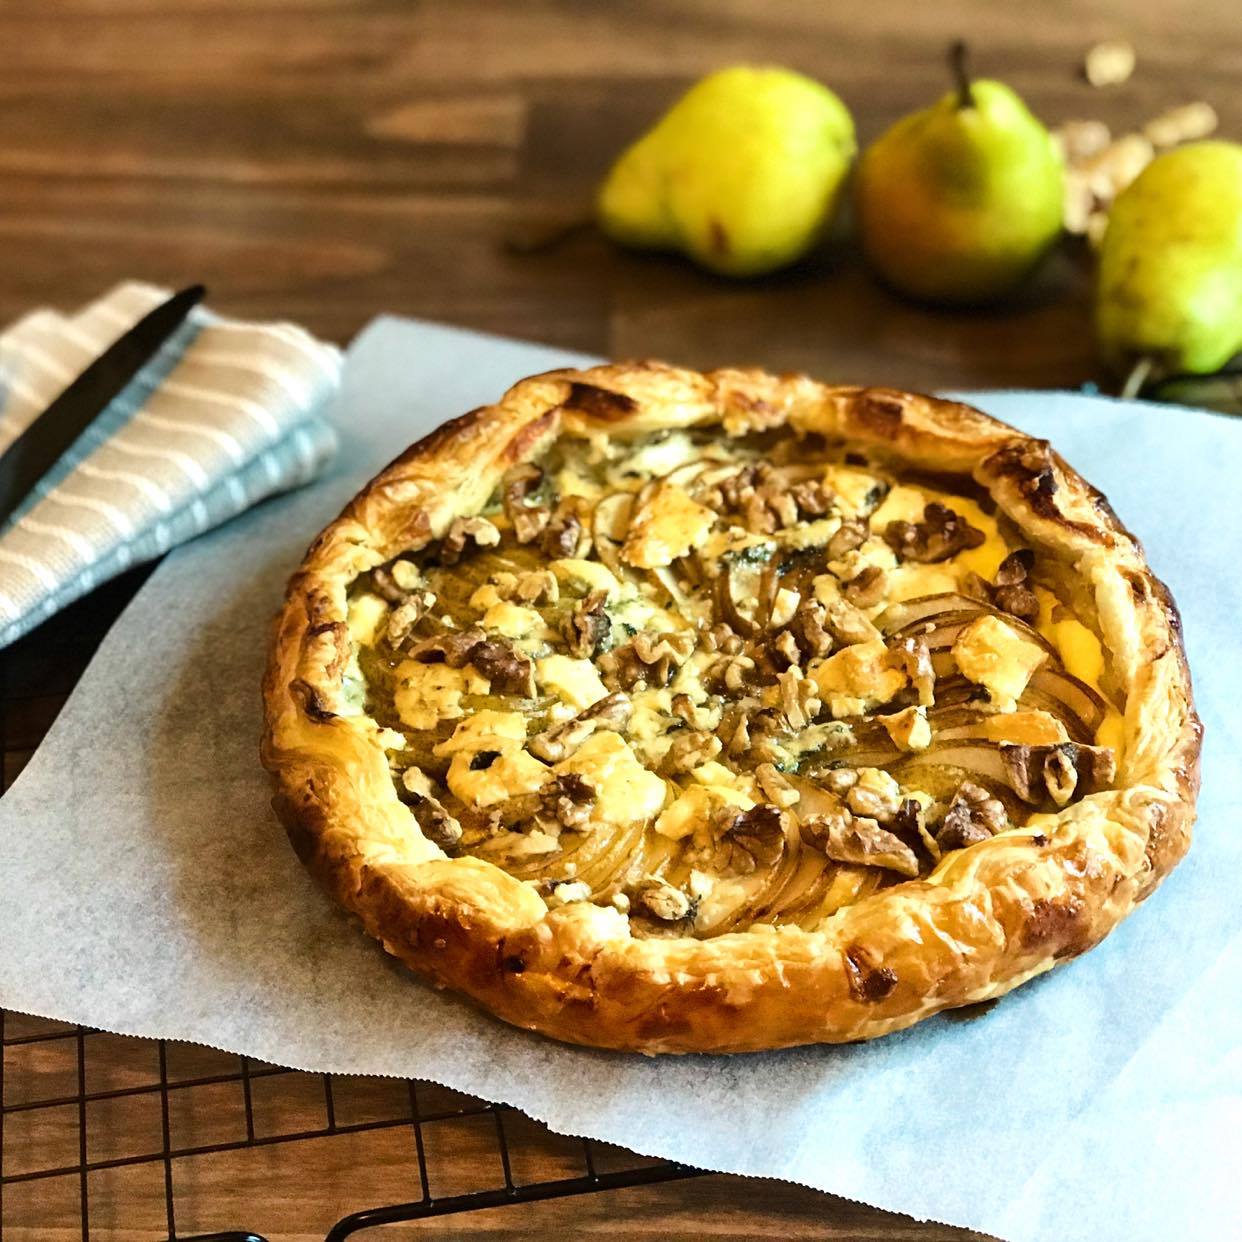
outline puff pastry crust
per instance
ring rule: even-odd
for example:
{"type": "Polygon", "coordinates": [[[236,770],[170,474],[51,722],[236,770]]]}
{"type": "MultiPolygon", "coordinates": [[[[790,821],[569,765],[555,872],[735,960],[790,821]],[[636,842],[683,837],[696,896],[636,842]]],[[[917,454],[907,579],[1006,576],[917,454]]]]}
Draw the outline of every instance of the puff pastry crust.
{"type": "Polygon", "coordinates": [[[829,386],[807,378],[728,368],[707,375],[650,362],[548,373],[519,382],[499,402],[448,422],[385,468],[315,541],[291,580],[273,632],[264,687],[263,763],[276,777],[275,807],[301,859],[331,895],[398,959],[435,984],[457,989],[506,1021],[568,1042],[648,1053],[753,1050],[878,1037],[950,1008],[993,998],[1099,943],[1170,872],[1190,845],[1201,741],[1175,603],[1105,499],[1049,446],[965,405],[888,389],[829,386]],[[539,459],[562,437],[628,438],[679,429],[716,429],[720,436],[812,436],[946,487],[970,490],[1013,531],[1100,641],[1123,722],[1115,775],[1101,788],[994,835],[949,851],[914,878],[897,877],[813,924],[757,922],[715,935],[636,934],[620,903],[552,900],[547,892],[480,856],[447,853],[421,829],[393,781],[388,730],[357,702],[357,650],[348,615],[351,588],[361,577],[443,539],[457,518],[479,514],[514,465],[539,459]]]}

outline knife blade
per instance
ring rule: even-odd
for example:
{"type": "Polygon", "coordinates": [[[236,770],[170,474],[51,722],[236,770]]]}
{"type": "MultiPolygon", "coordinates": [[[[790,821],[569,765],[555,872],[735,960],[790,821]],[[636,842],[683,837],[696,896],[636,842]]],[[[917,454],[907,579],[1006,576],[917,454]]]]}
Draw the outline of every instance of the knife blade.
{"type": "Polygon", "coordinates": [[[78,375],[0,456],[0,525],[7,520],[40,480],[89,425],[107,407],[180,326],[196,304],[205,296],[205,286],[193,285],[178,292],[142,317],[78,375]]]}

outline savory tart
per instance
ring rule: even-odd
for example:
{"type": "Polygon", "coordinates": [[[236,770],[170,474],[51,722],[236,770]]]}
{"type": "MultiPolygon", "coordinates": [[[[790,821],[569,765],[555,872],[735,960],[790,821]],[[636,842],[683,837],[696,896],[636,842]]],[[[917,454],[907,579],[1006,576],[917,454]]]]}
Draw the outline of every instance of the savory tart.
{"type": "Polygon", "coordinates": [[[963,405],[889,390],[836,387],[744,369],[700,374],[654,363],[542,374],[434,432],[385,469],[316,540],[290,584],[269,657],[263,761],[277,778],[276,808],[305,864],[388,951],[436,983],[461,990],[507,1021],[571,1042],[648,1052],[744,1050],[877,1037],[947,1008],[992,998],[1098,943],[1175,865],[1189,845],[1201,744],[1174,604],[1105,500],[1047,445],[963,405]]]}

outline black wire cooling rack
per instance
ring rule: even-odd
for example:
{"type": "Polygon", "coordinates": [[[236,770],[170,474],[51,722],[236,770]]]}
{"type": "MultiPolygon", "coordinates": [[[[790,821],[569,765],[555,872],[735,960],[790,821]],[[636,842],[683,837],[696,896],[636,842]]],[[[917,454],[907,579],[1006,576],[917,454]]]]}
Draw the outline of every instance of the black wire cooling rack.
{"type": "MultiPolygon", "coordinates": [[[[298,1197],[298,1153],[314,1153],[317,1168],[333,1165],[322,1144],[336,1143],[342,1165],[384,1175],[371,1207],[354,1208],[314,1226],[333,1242],[381,1225],[693,1177],[698,1170],[640,1157],[606,1145],[556,1136],[516,1111],[420,1082],[311,1075],[186,1044],[127,1038],[0,1010],[0,1235],[36,1240],[71,1237],[80,1223],[82,1239],[133,1236],[200,1242],[264,1242],[262,1235],[203,1217],[203,1204],[222,1201],[217,1191],[247,1180],[294,1205],[298,1197]],[[462,1152],[471,1180],[462,1185],[462,1152]]],[[[0,791],[8,787],[45,733],[109,625],[150,571],[127,574],[0,654],[0,791]]]]}

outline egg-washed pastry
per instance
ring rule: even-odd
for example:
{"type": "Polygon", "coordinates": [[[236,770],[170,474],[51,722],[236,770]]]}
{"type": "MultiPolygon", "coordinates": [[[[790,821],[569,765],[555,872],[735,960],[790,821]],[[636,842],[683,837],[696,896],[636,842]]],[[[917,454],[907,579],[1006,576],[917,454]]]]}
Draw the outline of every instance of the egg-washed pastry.
{"type": "Polygon", "coordinates": [[[951,1007],[991,999],[1097,944],[1176,864],[1190,844],[1201,740],[1174,604],[1105,500],[1045,443],[960,404],[890,390],[837,387],[745,369],[701,374],[649,362],[539,375],[434,432],[386,468],[315,541],[290,583],[269,656],[263,761],[277,779],[276,807],[300,856],[329,892],[402,962],[516,1025],[579,1044],[653,1052],[749,1050],[874,1038],[951,1007]]]}

